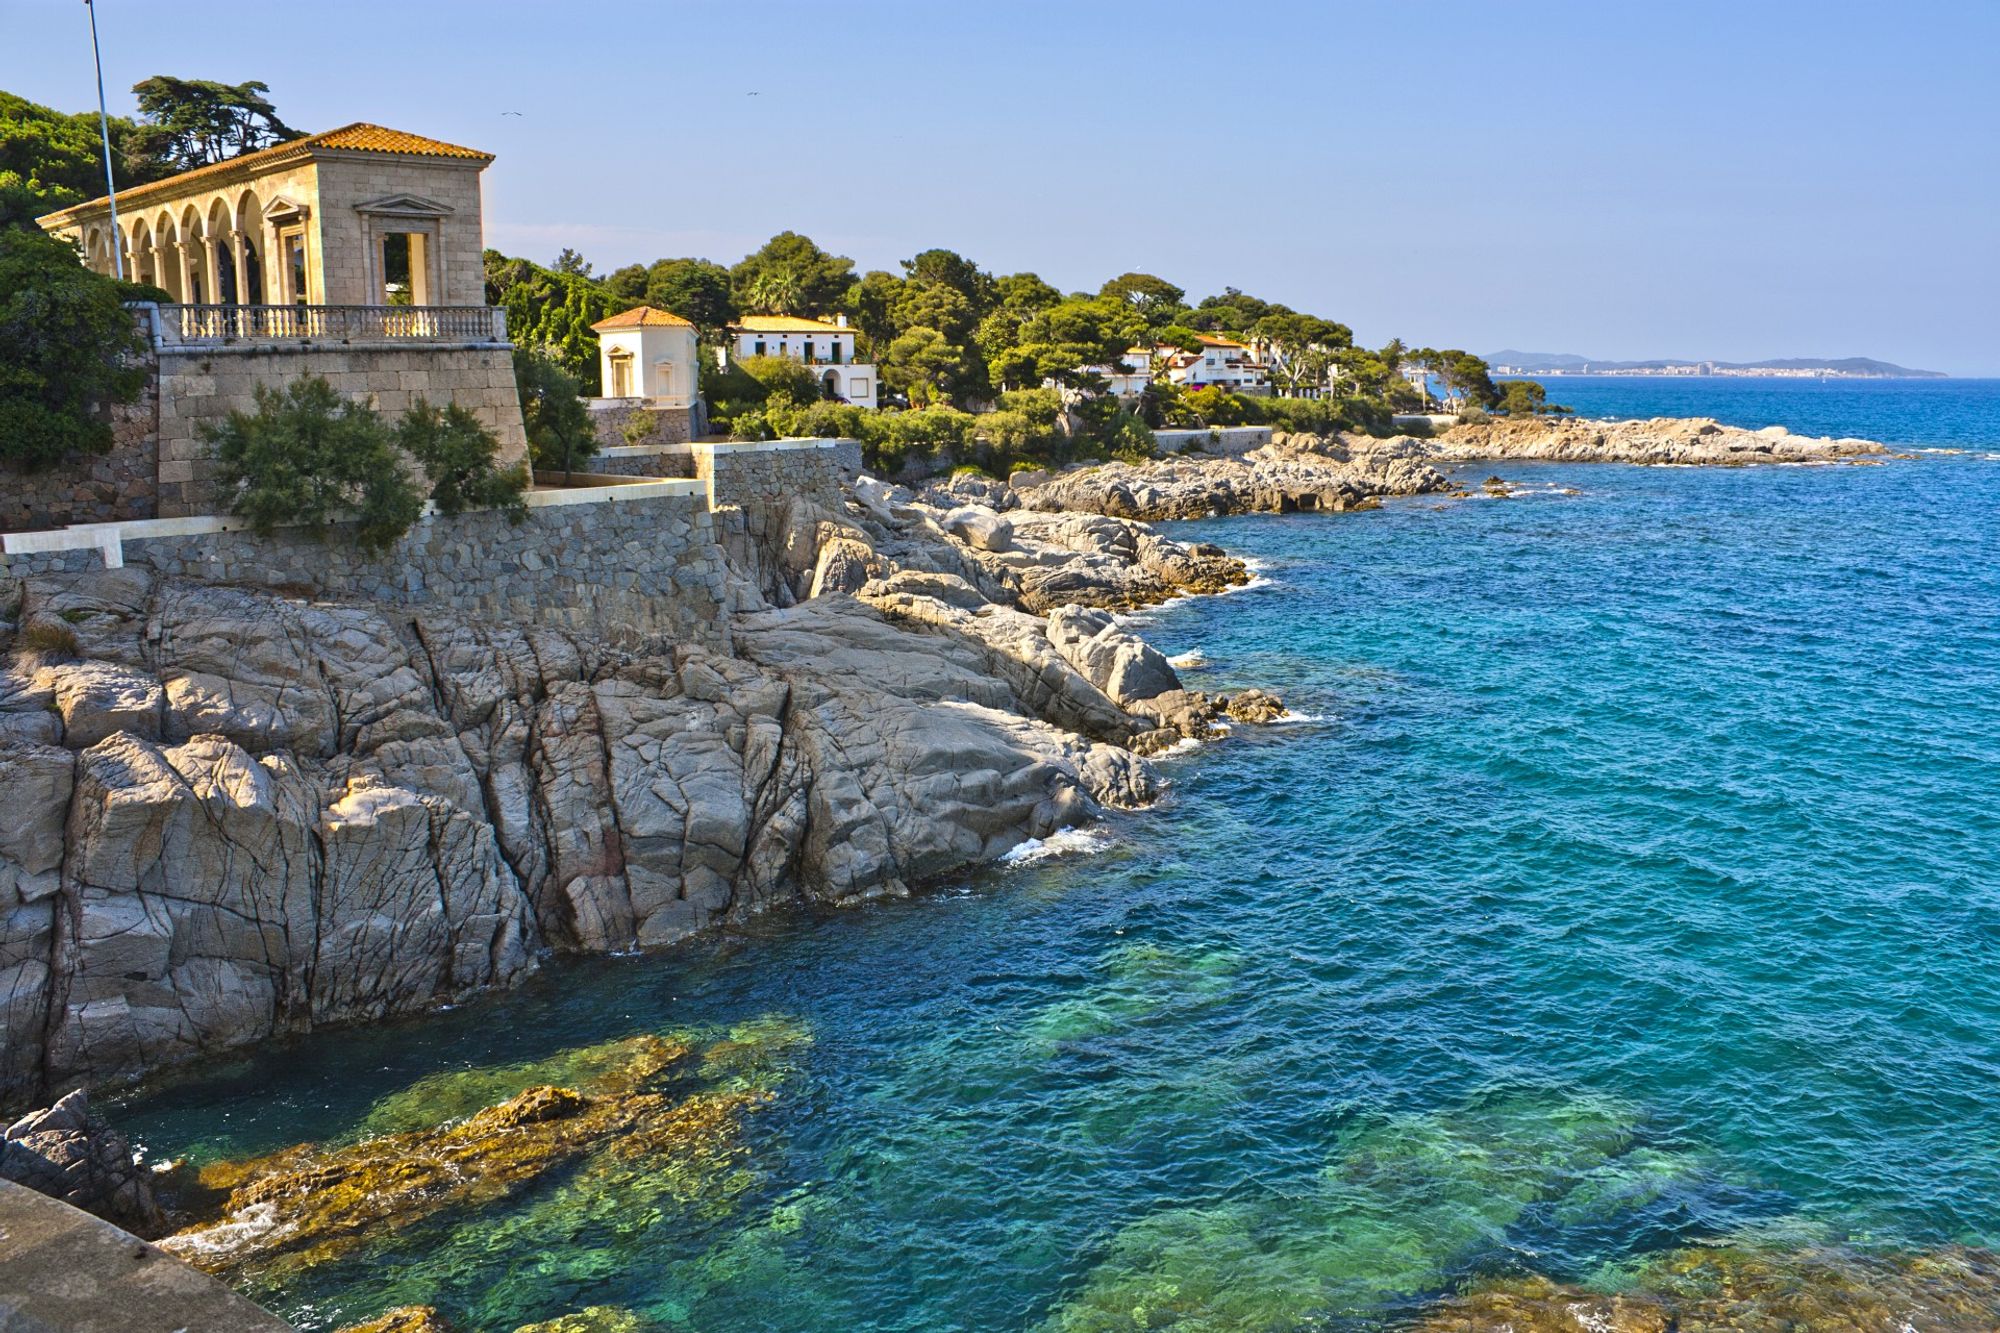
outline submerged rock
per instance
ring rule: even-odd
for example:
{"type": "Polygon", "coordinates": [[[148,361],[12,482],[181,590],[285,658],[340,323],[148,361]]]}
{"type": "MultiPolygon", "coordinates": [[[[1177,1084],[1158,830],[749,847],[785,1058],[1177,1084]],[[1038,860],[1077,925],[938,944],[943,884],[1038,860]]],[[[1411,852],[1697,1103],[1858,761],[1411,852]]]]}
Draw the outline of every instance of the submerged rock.
{"type": "Polygon", "coordinates": [[[1415,1326],[1423,1333],[1841,1333],[1988,1333],[2000,1325],[2000,1254],[1958,1246],[1916,1253],[1876,1252],[1836,1244],[1786,1247],[1725,1242],[1670,1251],[1619,1275],[1619,1291],[1602,1291],[1536,1277],[1486,1283],[1447,1300],[1415,1326]]]}
{"type": "MultiPolygon", "coordinates": [[[[205,1269],[264,1281],[385,1244],[441,1215],[461,1216],[511,1199],[557,1170],[597,1158],[642,1163],[655,1189],[689,1202],[742,1187],[731,1182],[743,1117],[769,1102],[782,1071],[772,1060],[784,1042],[748,1042],[748,1057],[731,1048],[732,1037],[703,1049],[677,1037],[649,1036],[617,1043],[571,1065],[580,1072],[595,1065],[602,1071],[572,1087],[534,1085],[462,1118],[330,1146],[305,1144],[245,1161],[212,1164],[182,1184],[178,1207],[196,1220],[162,1241],[163,1247],[205,1269]],[[699,1087],[678,1087],[676,1071],[703,1080],[699,1087]],[[737,1068],[740,1077],[720,1077],[711,1061],[737,1068]],[[624,1058],[605,1064],[610,1049],[624,1058]]],[[[447,1111],[455,1101],[448,1095],[430,1104],[447,1111]]]]}

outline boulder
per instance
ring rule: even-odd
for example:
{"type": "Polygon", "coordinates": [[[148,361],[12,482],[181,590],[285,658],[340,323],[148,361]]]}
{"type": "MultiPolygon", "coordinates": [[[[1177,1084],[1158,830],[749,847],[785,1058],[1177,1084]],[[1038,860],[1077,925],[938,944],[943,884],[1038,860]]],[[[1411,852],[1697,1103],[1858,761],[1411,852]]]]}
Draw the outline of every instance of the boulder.
{"type": "Polygon", "coordinates": [[[1117,703],[1126,705],[1183,688],[1175,671],[1165,657],[1145,641],[1118,628],[1113,617],[1107,611],[1071,606],[1052,612],[1048,622],[1048,638],[1062,656],[1117,703]]]}
{"type": "Polygon", "coordinates": [[[0,1135],[0,1176],[92,1213],[145,1239],[161,1235],[166,1222],[153,1191],[151,1172],[136,1163],[129,1141],[91,1114],[86,1093],[79,1088],[50,1107],[21,1117],[0,1135]]]}
{"type": "Polygon", "coordinates": [[[978,549],[991,552],[1003,552],[1012,548],[1013,526],[1011,522],[989,507],[982,505],[964,505],[949,511],[941,522],[945,530],[978,549]]]}

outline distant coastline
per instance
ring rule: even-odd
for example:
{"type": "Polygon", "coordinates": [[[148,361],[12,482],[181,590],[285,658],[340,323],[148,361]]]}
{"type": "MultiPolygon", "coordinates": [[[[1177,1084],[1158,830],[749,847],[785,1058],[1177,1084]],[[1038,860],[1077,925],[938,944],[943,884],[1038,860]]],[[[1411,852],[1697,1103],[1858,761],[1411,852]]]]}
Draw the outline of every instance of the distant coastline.
{"type": "Polygon", "coordinates": [[[1485,356],[1495,376],[1672,376],[1748,378],[1939,379],[1950,378],[1943,372],[1912,368],[1870,358],[1779,358],[1747,363],[1706,360],[1663,359],[1639,361],[1594,360],[1572,354],[1533,353],[1507,349],[1485,356]]]}

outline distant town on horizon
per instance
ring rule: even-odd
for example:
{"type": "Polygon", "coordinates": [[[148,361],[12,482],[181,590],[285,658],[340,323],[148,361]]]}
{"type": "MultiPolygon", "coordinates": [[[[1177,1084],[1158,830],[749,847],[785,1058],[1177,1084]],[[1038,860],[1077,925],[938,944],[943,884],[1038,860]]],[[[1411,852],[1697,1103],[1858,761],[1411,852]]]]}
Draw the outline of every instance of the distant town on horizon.
{"type": "Polygon", "coordinates": [[[1768,378],[1950,378],[1945,372],[1910,368],[1871,358],[1780,358],[1744,363],[1709,360],[1665,359],[1634,361],[1596,360],[1572,354],[1527,352],[1504,348],[1485,357],[1495,375],[1672,375],[1768,378]]]}

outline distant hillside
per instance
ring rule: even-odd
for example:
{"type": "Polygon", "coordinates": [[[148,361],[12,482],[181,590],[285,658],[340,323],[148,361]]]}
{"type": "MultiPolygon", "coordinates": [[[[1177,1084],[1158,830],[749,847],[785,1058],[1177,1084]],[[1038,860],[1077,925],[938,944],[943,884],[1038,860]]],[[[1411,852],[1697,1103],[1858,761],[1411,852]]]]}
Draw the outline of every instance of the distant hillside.
{"type": "Polygon", "coordinates": [[[1851,377],[1946,378],[1943,372],[1909,368],[1868,357],[1820,358],[1803,357],[1781,358],[1744,363],[1690,359],[1666,359],[1639,361],[1594,360],[1573,354],[1529,352],[1507,349],[1485,355],[1488,364],[1530,374],[1629,373],[1690,369],[1707,365],[1720,372],[1820,372],[1851,377]]]}

